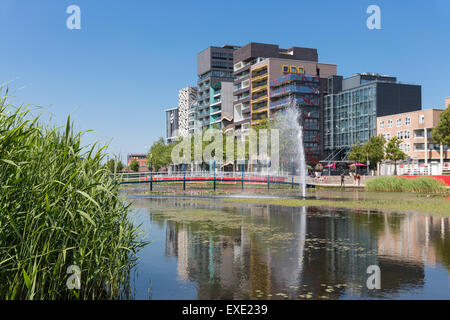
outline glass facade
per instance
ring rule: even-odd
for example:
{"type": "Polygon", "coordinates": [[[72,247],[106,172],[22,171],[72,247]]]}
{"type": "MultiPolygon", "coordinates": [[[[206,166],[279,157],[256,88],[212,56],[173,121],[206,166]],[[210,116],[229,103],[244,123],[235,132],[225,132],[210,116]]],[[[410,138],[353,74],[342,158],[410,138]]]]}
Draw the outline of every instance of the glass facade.
{"type": "Polygon", "coordinates": [[[294,102],[301,111],[302,117],[304,148],[305,146],[305,156],[308,164],[318,163],[321,151],[320,140],[320,114],[319,110],[320,102],[320,81],[319,77],[305,75],[289,74],[274,80],[270,81],[270,118],[279,111],[289,106],[294,102]]]}
{"type": "Polygon", "coordinates": [[[377,103],[376,99],[377,95],[377,87],[375,83],[334,94],[327,95],[324,99],[324,148],[329,154],[341,152],[341,159],[345,156],[354,144],[358,142],[362,144],[366,143],[370,137],[376,135],[377,103]]]}

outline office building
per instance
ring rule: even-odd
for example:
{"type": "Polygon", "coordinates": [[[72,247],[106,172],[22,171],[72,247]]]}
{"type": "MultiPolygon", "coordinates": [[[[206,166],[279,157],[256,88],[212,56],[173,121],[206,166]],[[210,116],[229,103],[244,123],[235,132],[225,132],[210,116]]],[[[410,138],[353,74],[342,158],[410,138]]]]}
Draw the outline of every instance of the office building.
{"type": "Polygon", "coordinates": [[[172,143],[176,141],[178,136],[178,107],[176,108],[165,109],[166,117],[166,143],[172,143]]]}
{"type": "Polygon", "coordinates": [[[328,80],[328,88],[329,94],[325,96],[324,107],[324,146],[327,160],[346,160],[351,147],[358,142],[364,144],[373,136],[377,135],[377,117],[381,117],[394,114],[421,110],[422,105],[421,98],[421,86],[399,83],[395,77],[385,76],[375,74],[361,73],[345,79],[341,76],[331,76],[328,80]]]}
{"type": "Polygon", "coordinates": [[[188,136],[189,132],[190,110],[193,108],[197,101],[197,87],[190,87],[190,86],[180,90],[178,96],[178,135],[182,137],[188,136]]]}
{"type": "Polygon", "coordinates": [[[231,45],[225,45],[221,47],[216,47],[212,46],[199,53],[197,59],[198,89],[197,104],[191,109],[189,117],[189,133],[199,132],[204,129],[215,127],[223,127],[223,123],[217,119],[221,118],[229,119],[233,115],[229,105],[233,98],[230,92],[228,83],[232,83],[234,78],[233,71],[233,53],[238,47],[231,45]],[[220,94],[220,103],[217,102],[220,94]]]}

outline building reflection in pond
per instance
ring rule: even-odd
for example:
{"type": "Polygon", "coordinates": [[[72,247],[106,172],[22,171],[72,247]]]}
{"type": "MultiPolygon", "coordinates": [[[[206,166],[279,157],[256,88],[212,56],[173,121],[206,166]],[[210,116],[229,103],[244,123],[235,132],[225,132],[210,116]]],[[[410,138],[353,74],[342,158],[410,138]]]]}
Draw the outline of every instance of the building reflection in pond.
{"type": "Polygon", "coordinates": [[[295,208],[266,205],[242,205],[237,208],[221,207],[220,203],[180,204],[176,200],[152,199],[152,212],[162,212],[169,207],[184,211],[186,204],[190,209],[219,210],[242,214],[242,218],[254,225],[267,226],[274,230],[281,230],[280,235],[293,235],[280,242],[267,240],[263,234],[247,229],[245,223],[241,228],[208,231],[208,226],[195,223],[190,224],[166,220],[162,214],[152,218],[161,226],[164,220],[166,231],[166,255],[177,257],[178,280],[196,283],[198,299],[219,299],[298,298],[300,294],[310,294],[315,298],[323,296],[334,298],[349,296],[356,297],[381,297],[409,288],[419,288],[425,284],[425,267],[441,264],[449,269],[449,253],[450,249],[448,219],[411,214],[406,215],[343,210],[337,209],[295,208]],[[367,269],[371,265],[379,265],[382,273],[382,290],[374,292],[366,289],[367,269]]]}

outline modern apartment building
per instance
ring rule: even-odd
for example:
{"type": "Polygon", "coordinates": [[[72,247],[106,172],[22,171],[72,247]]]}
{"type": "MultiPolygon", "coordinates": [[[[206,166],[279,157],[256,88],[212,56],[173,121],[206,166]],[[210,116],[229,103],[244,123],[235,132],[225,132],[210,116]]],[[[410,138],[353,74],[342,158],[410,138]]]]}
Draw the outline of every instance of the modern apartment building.
{"type": "MultiPolygon", "coordinates": [[[[272,44],[254,43],[252,42],[238,49],[234,53],[234,119],[235,133],[238,135],[250,128],[251,124],[260,121],[261,113],[265,112],[266,116],[269,114],[268,87],[270,81],[269,76],[269,68],[262,65],[254,66],[268,58],[274,58],[286,60],[290,62],[296,60],[306,62],[310,62],[317,65],[318,57],[317,49],[295,47],[288,49],[282,49],[277,45],[272,44]],[[267,103],[267,107],[261,107],[261,103],[264,98],[263,90],[266,90],[265,97],[267,103]],[[252,112],[252,101],[257,105],[252,112]],[[253,89],[252,82],[256,85],[253,89]]],[[[316,76],[320,71],[318,66],[311,75],[316,76]]]]}
{"type": "Polygon", "coordinates": [[[381,117],[394,114],[421,110],[422,105],[421,98],[421,86],[399,83],[395,77],[385,76],[377,74],[361,73],[345,79],[341,76],[331,76],[328,80],[328,88],[329,94],[325,96],[324,107],[324,148],[329,160],[345,160],[352,146],[357,142],[364,143],[377,134],[377,117],[381,117]]]}
{"type": "Polygon", "coordinates": [[[210,127],[213,127],[217,129],[224,129],[233,122],[233,82],[218,82],[210,86],[210,106],[209,113],[210,127]]]}
{"type": "Polygon", "coordinates": [[[306,159],[308,163],[315,163],[319,161],[321,156],[322,136],[322,108],[323,97],[326,91],[326,78],[337,73],[337,66],[335,65],[306,61],[272,58],[268,58],[253,65],[250,70],[250,124],[255,125],[265,118],[273,119],[275,114],[283,110],[294,103],[302,115],[302,123],[304,130],[304,140],[306,159]]]}
{"type": "Polygon", "coordinates": [[[189,130],[191,133],[215,126],[223,127],[223,123],[217,120],[223,117],[227,119],[233,114],[230,110],[230,101],[232,101],[232,92],[230,92],[228,83],[232,83],[234,78],[233,71],[233,52],[239,47],[231,45],[225,45],[221,47],[216,47],[212,46],[199,53],[197,59],[198,89],[197,104],[191,110],[190,115],[189,130]],[[220,94],[220,103],[217,102],[220,94]]]}
{"type": "MultiPolygon", "coordinates": [[[[435,109],[428,109],[411,112],[395,114],[381,117],[377,117],[377,135],[383,135],[388,140],[395,136],[402,140],[400,147],[402,151],[407,154],[411,161],[415,161],[426,165],[432,161],[440,161],[441,146],[433,142],[431,131],[439,123],[441,113],[445,110],[435,109]]],[[[443,160],[450,161],[450,151],[448,146],[442,146],[443,160]]]]}
{"type": "Polygon", "coordinates": [[[449,97],[445,99],[445,106],[446,108],[450,108],[450,97],[449,97]]]}
{"type": "Polygon", "coordinates": [[[178,107],[174,108],[170,108],[165,110],[166,116],[166,143],[171,143],[175,142],[178,136],[178,107]]]}
{"type": "Polygon", "coordinates": [[[197,102],[197,87],[189,87],[184,88],[179,91],[178,98],[178,132],[179,136],[186,137],[189,133],[189,123],[190,111],[197,102]]]}

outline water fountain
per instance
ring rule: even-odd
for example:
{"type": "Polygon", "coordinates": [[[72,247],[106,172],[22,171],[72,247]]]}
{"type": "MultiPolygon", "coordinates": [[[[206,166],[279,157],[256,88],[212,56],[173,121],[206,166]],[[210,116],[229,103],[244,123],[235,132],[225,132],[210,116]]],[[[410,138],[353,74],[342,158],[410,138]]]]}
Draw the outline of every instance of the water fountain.
{"type": "Polygon", "coordinates": [[[287,108],[277,113],[274,123],[274,127],[280,131],[280,157],[287,158],[289,154],[294,160],[295,166],[299,169],[300,185],[301,191],[304,198],[306,197],[306,164],[303,139],[302,112],[296,100],[292,98],[287,108]]]}

